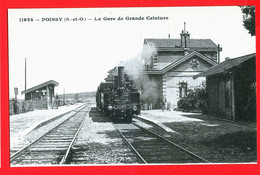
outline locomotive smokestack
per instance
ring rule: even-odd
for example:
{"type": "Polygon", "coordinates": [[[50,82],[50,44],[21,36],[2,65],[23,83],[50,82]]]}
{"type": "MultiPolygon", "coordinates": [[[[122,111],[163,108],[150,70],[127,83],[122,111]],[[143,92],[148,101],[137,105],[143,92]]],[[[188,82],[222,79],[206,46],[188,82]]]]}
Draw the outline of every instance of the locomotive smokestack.
{"type": "Polygon", "coordinates": [[[124,76],[124,67],[122,66],[118,66],[118,81],[119,87],[125,87],[124,76]]]}

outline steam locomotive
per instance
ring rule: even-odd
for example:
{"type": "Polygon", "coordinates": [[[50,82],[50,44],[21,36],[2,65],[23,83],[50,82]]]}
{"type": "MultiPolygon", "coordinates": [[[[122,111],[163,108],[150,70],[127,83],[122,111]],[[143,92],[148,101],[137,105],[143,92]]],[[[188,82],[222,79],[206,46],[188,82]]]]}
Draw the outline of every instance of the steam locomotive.
{"type": "Polygon", "coordinates": [[[97,89],[96,96],[96,105],[99,110],[102,111],[103,115],[111,118],[113,122],[118,122],[131,123],[135,113],[135,115],[141,114],[140,113],[140,94],[137,89],[132,86],[133,84],[128,77],[128,75],[124,73],[124,67],[122,66],[118,66],[117,68],[117,72],[106,79],[106,82],[101,82],[97,89]]]}

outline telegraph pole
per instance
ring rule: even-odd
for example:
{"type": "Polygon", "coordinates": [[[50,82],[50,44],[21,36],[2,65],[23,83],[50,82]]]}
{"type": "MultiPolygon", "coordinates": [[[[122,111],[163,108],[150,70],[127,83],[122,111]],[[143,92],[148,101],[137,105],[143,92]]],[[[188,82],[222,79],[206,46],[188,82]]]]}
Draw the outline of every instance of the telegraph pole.
{"type": "Polygon", "coordinates": [[[184,22],[184,36],[185,44],[185,48],[187,48],[186,34],[186,22],[184,22]]]}
{"type": "Polygon", "coordinates": [[[63,89],[63,105],[65,105],[65,86],[63,89]]]}
{"type": "Polygon", "coordinates": [[[25,91],[26,89],[27,79],[27,75],[26,72],[27,74],[26,67],[26,63],[27,65],[26,61],[26,57],[25,59],[25,91]]]}

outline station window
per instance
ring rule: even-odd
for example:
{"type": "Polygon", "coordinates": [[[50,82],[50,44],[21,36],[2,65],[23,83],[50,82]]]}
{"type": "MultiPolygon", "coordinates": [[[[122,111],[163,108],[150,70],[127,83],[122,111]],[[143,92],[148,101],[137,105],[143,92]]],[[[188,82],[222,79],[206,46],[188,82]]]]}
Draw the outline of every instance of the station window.
{"type": "Polygon", "coordinates": [[[183,82],[179,83],[179,98],[182,98],[186,96],[187,94],[187,83],[186,82],[183,82]]]}

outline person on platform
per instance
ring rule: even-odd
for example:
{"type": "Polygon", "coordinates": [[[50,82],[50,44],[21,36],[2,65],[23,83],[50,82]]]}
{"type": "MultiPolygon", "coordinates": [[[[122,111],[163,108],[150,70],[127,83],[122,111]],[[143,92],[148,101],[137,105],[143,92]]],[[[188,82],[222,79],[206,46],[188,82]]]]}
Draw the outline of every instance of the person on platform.
{"type": "Polygon", "coordinates": [[[152,110],[153,109],[152,104],[152,98],[150,97],[149,96],[147,100],[148,106],[148,110],[152,110]]]}
{"type": "Polygon", "coordinates": [[[165,106],[167,101],[165,97],[163,96],[161,99],[161,106],[163,112],[165,110],[165,106]]]}

